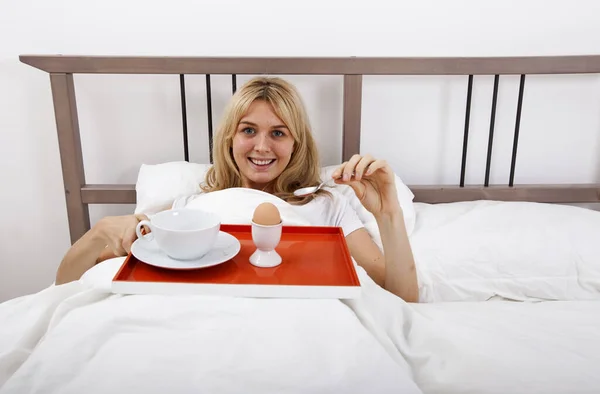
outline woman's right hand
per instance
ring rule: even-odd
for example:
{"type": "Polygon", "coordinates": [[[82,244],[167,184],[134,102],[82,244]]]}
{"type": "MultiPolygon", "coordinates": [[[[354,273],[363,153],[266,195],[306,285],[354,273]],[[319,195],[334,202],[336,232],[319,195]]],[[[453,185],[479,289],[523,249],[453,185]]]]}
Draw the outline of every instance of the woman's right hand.
{"type": "Polygon", "coordinates": [[[137,215],[114,216],[105,217],[98,221],[94,227],[94,235],[104,243],[112,252],[116,257],[125,256],[130,252],[131,246],[137,237],[136,232],[136,227],[139,222],[143,220],[148,220],[147,216],[143,214],[135,214],[137,215]]]}
{"type": "Polygon", "coordinates": [[[133,215],[106,217],[100,220],[88,231],[70,247],[61,262],[57,270],[56,281],[57,285],[80,279],[85,272],[96,264],[109,258],[126,256],[129,252],[133,243],[136,239],[136,226],[141,220],[148,219],[144,214],[133,215]]]}

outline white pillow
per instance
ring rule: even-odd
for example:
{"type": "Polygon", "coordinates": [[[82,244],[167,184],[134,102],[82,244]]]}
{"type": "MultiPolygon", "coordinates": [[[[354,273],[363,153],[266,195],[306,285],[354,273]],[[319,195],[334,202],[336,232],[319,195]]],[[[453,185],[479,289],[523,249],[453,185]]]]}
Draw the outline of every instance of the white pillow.
{"type": "Polygon", "coordinates": [[[417,219],[411,242],[419,277],[421,301],[426,302],[469,301],[483,301],[495,299],[507,299],[519,301],[546,300],[577,300],[600,299],[600,212],[571,206],[525,202],[474,201],[430,205],[416,202],[417,219]]]}
{"type": "MultiPolygon", "coordinates": [[[[170,162],[152,165],[143,164],[140,169],[136,185],[137,200],[135,213],[152,214],[169,206],[178,198],[195,194],[200,191],[199,184],[203,182],[206,173],[211,165],[192,163],[183,161],[179,162],[170,162]]],[[[373,215],[364,208],[350,187],[343,185],[334,186],[347,198],[375,242],[382,248],[378,228],[373,215]]],[[[398,197],[403,211],[407,233],[411,235],[415,222],[415,211],[413,205],[414,196],[408,187],[396,175],[396,185],[398,192],[398,197]]],[[[322,179],[329,179],[337,166],[322,167],[321,175],[322,179]]]]}
{"type": "Polygon", "coordinates": [[[136,204],[135,213],[153,214],[170,206],[176,199],[195,194],[200,193],[200,184],[204,181],[205,175],[211,165],[207,164],[200,164],[183,161],[169,162],[151,165],[143,164],[140,168],[136,185],[136,204]]]}

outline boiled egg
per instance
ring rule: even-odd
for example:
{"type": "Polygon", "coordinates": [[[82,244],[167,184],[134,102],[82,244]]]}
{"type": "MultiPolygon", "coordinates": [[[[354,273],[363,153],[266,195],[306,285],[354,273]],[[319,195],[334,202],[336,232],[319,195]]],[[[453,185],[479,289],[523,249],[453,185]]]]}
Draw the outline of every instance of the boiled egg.
{"type": "Polygon", "coordinates": [[[276,206],[271,203],[265,202],[258,205],[254,212],[253,218],[253,222],[257,224],[266,226],[273,225],[277,225],[281,223],[281,218],[280,213],[276,206]]]}

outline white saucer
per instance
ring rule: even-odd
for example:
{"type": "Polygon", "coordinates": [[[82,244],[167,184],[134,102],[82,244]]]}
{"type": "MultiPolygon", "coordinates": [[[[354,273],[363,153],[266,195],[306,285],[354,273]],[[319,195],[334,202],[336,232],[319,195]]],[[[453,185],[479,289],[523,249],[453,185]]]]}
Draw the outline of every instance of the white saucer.
{"type": "Polygon", "coordinates": [[[149,241],[138,239],[132,244],[131,253],[139,260],[150,265],[162,268],[173,269],[193,269],[204,268],[214,266],[225,262],[236,256],[239,252],[241,247],[239,240],[230,234],[220,231],[214,246],[208,253],[199,259],[191,260],[177,260],[170,257],[158,247],[155,240],[149,241]]]}

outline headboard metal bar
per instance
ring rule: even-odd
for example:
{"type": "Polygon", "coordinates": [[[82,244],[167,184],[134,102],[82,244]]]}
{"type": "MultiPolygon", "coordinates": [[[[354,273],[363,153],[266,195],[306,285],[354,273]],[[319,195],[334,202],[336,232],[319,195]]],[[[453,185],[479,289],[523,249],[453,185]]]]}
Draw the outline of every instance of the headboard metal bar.
{"type": "Polygon", "coordinates": [[[495,57],[414,57],[408,58],[396,57],[392,58],[382,57],[321,57],[317,58],[303,57],[288,57],[282,58],[266,57],[144,57],[99,56],[23,55],[19,57],[22,62],[50,73],[147,74],[270,74],[333,75],[446,75],[545,74],[600,73],[600,55],[572,56],[495,57]]]}
{"type": "Polygon", "coordinates": [[[470,119],[471,103],[472,97],[473,79],[473,75],[469,75],[468,79],[467,92],[464,127],[463,144],[461,166],[460,182],[459,183],[460,187],[463,187],[465,184],[466,162],[467,157],[468,139],[470,119]]]}
{"type": "Polygon", "coordinates": [[[182,120],[183,134],[184,156],[184,160],[189,162],[189,157],[188,134],[187,111],[186,99],[185,80],[185,75],[180,73],[180,88],[181,102],[182,120]]]}
{"type": "Polygon", "coordinates": [[[343,90],[343,134],[342,161],[346,161],[350,159],[352,155],[356,154],[360,152],[361,109],[362,95],[362,75],[344,75],[343,90]]]}
{"type": "Polygon", "coordinates": [[[524,74],[520,76],[520,81],[518,99],[516,116],[515,125],[515,129],[513,141],[513,146],[511,163],[509,179],[509,185],[511,188],[514,184],[514,176],[515,172],[517,151],[521,117],[523,98],[524,91],[525,81],[526,76],[524,74]]]}
{"type": "Polygon", "coordinates": [[[211,75],[207,73],[206,78],[207,105],[208,125],[208,139],[209,157],[209,161],[212,165],[213,161],[213,129],[212,106],[212,100],[211,79],[211,75]]]}
{"type": "Polygon", "coordinates": [[[83,202],[80,190],[85,183],[85,176],[78,118],[73,76],[72,74],[53,74],[50,77],[61,161],[69,224],[71,243],[73,243],[83,235],[90,227],[90,223],[88,206],[83,202]]]}
{"type": "Polygon", "coordinates": [[[494,129],[495,125],[496,111],[498,91],[499,79],[499,75],[495,75],[492,99],[492,104],[490,120],[490,125],[488,141],[488,148],[487,153],[485,175],[484,182],[484,186],[489,186],[489,182],[490,174],[493,145],[494,129]]]}

